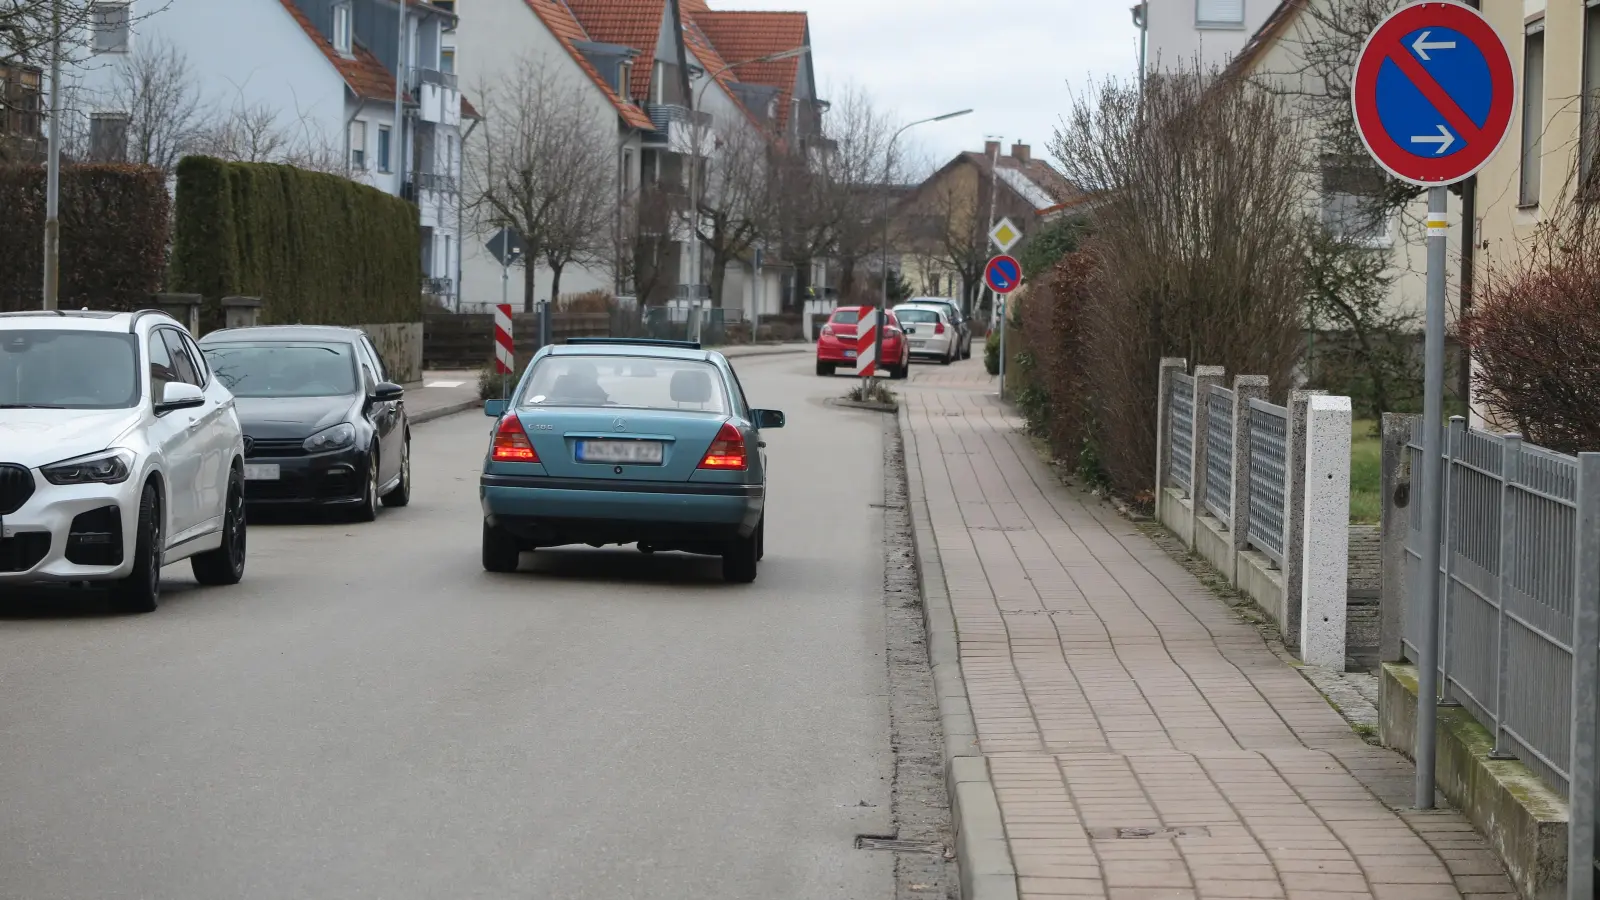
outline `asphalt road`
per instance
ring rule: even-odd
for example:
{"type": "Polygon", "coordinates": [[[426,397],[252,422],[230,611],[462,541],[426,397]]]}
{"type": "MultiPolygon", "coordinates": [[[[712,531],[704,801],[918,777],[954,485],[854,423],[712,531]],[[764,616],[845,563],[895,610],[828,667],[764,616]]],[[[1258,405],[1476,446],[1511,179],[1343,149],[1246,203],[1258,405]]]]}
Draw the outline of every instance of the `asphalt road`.
{"type": "Polygon", "coordinates": [[[893,855],[852,849],[854,835],[889,831],[889,749],[881,575],[881,421],[877,414],[826,407],[848,379],[819,380],[805,354],[737,360],[751,403],[786,410],[788,428],[769,433],[770,484],[766,558],[754,586],[722,584],[717,560],[620,548],[537,551],[513,577],[481,571],[476,480],[489,420],[469,413],[415,428],[413,504],[367,525],[253,524],[246,582],[234,588],[199,589],[183,564],[169,568],[164,606],[149,617],[109,617],[92,598],[45,594],[0,599],[0,898],[23,900],[291,898],[668,898],[890,898],[893,855]]]}

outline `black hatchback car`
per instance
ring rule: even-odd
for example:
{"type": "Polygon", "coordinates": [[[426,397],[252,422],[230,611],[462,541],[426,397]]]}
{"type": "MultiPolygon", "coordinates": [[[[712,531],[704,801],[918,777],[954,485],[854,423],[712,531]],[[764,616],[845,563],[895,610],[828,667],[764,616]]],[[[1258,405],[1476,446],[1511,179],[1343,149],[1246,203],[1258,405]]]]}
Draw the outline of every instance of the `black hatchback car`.
{"type": "Polygon", "coordinates": [[[323,326],[257,326],[210,332],[198,343],[213,372],[233,392],[245,440],[246,501],[253,505],[300,504],[349,508],[355,519],[368,522],[376,517],[378,505],[401,507],[410,502],[410,435],[401,386],[388,380],[381,359],[365,334],[357,329],[323,326]]]}

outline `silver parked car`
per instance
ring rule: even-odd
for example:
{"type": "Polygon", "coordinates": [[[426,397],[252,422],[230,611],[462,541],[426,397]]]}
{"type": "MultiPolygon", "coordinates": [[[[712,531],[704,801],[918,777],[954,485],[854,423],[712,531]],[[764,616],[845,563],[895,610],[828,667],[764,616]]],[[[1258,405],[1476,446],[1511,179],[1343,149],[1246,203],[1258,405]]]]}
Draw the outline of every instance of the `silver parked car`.
{"type": "Polygon", "coordinates": [[[912,358],[933,359],[946,366],[960,357],[960,332],[951,320],[948,308],[943,305],[915,303],[908,303],[894,307],[893,312],[910,342],[909,351],[912,358]]]}
{"type": "Polygon", "coordinates": [[[928,297],[912,297],[906,301],[906,305],[938,306],[946,310],[948,323],[955,329],[958,335],[957,351],[959,359],[969,359],[972,354],[973,337],[970,320],[963,314],[960,302],[950,298],[928,297]]]}

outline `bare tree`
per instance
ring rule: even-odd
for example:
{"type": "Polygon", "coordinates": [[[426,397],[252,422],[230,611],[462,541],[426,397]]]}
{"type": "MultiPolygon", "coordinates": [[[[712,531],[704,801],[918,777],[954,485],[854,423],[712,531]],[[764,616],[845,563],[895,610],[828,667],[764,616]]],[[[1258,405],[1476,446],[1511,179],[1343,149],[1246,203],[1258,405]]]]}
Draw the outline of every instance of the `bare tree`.
{"type": "Polygon", "coordinates": [[[727,267],[731,261],[744,257],[771,229],[771,200],[770,161],[773,145],[768,136],[749,122],[736,120],[724,123],[714,130],[699,127],[694,130],[697,153],[692,155],[708,157],[703,178],[697,179],[697,215],[692,217],[700,242],[710,254],[712,263],[709,280],[713,305],[721,307],[727,267]]]}
{"type": "Polygon", "coordinates": [[[598,114],[586,103],[585,86],[544,60],[526,56],[511,70],[480,82],[476,89],[484,116],[481,136],[467,148],[465,203],[477,232],[486,235],[504,227],[521,237],[529,262],[525,266],[525,310],[534,310],[536,260],[547,260],[552,248],[583,246],[584,254],[604,241],[617,200],[614,178],[617,141],[614,123],[598,114]],[[608,180],[605,191],[594,188],[600,179],[608,180]]]}
{"type": "Polygon", "coordinates": [[[103,32],[125,28],[130,31],[140,22],[165,10],[167,3],[131,5],[111,9],[95,0],[0,0],[0,64],[17,64],[45,69],[49,67],[52,42],[59,29],[62,47],[62,61],[65,66],[82,65],[95,53],[94,37],[97,30],[103,32]]]}
{"type": "Polygon", "coordinates": [[[195,150],[205,129],[205,112],[186,53],[163,38],[157,37],[143,43],[139,51],[117,66],[103,106],[128,114],[126,158],[128,162],[154,166],[170,175],[181,158],[195,150]]]}

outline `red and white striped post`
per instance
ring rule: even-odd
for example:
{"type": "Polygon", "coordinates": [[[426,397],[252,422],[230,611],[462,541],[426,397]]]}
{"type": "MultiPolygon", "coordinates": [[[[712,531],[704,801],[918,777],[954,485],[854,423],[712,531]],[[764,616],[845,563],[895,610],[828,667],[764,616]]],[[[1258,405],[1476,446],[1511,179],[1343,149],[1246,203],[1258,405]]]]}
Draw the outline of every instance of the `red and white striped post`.
{"type": "Polygon", "coordinates": [[[876,370],[876,339],[878,310],[871,307],[863,307],[857,325],[857,340],[856,375],[865,378],[874,377],[876,370]]]}
{"type": "Polygon", "coordinates": [[[507,377],[514,372],[514,352],[512,306],[508,304],[497,304],[494,318],[494,352],[496,371],[501,375],[502,387],[502,398],[507,398],[506,389],[507,377]]]}

